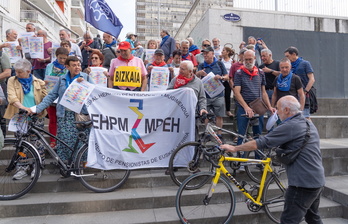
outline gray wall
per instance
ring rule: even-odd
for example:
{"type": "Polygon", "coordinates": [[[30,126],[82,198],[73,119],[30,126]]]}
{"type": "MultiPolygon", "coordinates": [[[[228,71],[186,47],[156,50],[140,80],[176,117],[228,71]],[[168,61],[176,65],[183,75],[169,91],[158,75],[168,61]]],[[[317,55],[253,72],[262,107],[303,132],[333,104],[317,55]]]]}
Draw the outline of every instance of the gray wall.
{"type": "Polygon", "coordinates": [[[296,46],[299,50],[299,56],[310,62],[314,70],[315,79],[316,81],[314,85],[317,89],[317,94],[319,98],[348,98],[348,50],[348,34],[309,31],[287,30],[265,28],[243,27],[243,39],[247,42],[248,36],[261,37],[266,43],[268,47],[272,50],[274,59],[279,60],[284,57],[284,50],[290,46],[296,46]]]}

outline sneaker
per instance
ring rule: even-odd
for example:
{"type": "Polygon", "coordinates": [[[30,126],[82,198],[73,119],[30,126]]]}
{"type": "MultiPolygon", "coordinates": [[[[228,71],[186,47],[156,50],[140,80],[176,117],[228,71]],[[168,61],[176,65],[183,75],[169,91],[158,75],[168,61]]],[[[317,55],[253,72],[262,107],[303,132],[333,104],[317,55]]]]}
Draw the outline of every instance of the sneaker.
{"type": "Polygon", "coordinates": [[[19,180],[27,176],[28,176],[27,171],[29,168],[29,166],[19,166],[17,169],[16,173],[13,177],[13,180],[19,180]]]}
{"type": "Polygon", "coordinates": [[[242,166],[238,169],[240,172],[245,172],[245,168],[246,167],[242,166]]]}
{"type": "MultiPolygon", "coordinates": [[[[33,179],[35,174],[35,168],[34,168],[31,173],[31,179],[33,179]]],[[[40,168],[39,175],[39,179],[41,176],[41,170],[40,168]]]]}

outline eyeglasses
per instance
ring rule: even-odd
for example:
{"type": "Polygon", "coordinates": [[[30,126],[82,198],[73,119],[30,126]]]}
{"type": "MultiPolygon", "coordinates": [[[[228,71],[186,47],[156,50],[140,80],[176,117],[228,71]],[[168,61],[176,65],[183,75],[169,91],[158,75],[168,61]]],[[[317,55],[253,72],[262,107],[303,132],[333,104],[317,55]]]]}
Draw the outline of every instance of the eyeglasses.
{"type": "Polygon", "coordinates": [[[94,59],[99,59],[99,57],[91,57],[92,61],[94,59]]]}
{"type": "Polygon", "coordinates": [[[206,47],[210,47],[212,45],[206,44],[202,45],[202,46],[206,47]]]}

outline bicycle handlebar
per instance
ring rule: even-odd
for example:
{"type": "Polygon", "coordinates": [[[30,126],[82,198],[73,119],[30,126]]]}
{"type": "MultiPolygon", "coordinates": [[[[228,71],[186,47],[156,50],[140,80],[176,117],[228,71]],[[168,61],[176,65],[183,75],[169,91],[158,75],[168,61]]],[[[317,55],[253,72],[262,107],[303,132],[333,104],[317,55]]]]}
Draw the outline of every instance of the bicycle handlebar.
{"type": "Polygon", "coordinates": [[[218,146],[214,146],[214,147],[207,149],[209,148],[205,148],[204,147],[203,154],[205,157],[214,167],[219,168],[221,167],[211,158],[215,155],[220,155],[224,154],[224,150],[222,149],[218,146]]]}

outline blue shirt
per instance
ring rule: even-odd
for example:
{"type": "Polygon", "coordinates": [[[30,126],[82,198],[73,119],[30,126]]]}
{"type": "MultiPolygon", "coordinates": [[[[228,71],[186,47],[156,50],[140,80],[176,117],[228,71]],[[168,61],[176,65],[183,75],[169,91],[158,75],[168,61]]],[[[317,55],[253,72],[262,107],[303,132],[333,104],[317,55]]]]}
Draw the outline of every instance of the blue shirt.
{"type": "Polygon", "coordinates": [[[309,81],[307,74],[312,73],[314,73],[313,69],[309,61],[303,60],[302,60],[298,66],[296,70],[295,72],[294,70],[294,74],[298,75],[301,79],[301,81],[304,89],[306,87],[309,81]]]}
{"type": "Polygon", "coordinates": [[[34,85],[31,85],[30,92],[26,94],[24,94],[23,102],[23,106],[27,107],[28,108],[32,107],[36,105],[34,95],[34,85]]]}

